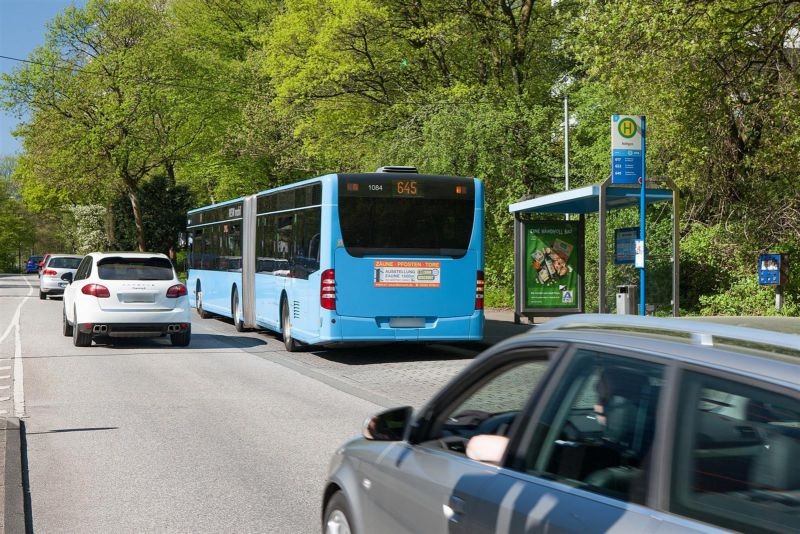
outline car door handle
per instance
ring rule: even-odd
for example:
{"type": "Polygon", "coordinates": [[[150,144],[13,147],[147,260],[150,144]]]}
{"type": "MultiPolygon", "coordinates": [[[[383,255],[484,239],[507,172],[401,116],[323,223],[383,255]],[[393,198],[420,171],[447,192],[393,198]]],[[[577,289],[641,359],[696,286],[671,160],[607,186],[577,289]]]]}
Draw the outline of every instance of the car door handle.
{"type": "Polygon", "coordinates": [[[455,496],[451,496],[449,500],[449,506],[452,511],[454,515],[460,515],[464,513],[464,506],[465,502],[462,498],[455,496]]]}

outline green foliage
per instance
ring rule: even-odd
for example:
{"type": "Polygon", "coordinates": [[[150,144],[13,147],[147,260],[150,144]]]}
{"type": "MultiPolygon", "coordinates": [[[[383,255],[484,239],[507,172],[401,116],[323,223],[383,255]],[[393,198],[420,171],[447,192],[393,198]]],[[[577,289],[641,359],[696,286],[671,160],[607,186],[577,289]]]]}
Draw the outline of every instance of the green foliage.
{"type": "MultiPolygon", "coordinates": [[[[68,209],[72,205],[107,205],[114,215],[94,221],[116,248],[173,249],[186,208],[239,196],[327,172],[368,171],[385,164],[414,164],[424,172],[476,176],[485,182],[486,303],[509,306],[513,297],[513,223],[508,204],[563,189],[563,95],[570,98],[571,187],[602,182],[609,174],[610,115],[620,112],[648,116],[648,176],[671,179],[681,189],[681,307],[689,313],[771,313],[769,290],[753,287],[755,259],[759,252],[778,249],[796,257],[800,244],[800,59],[799,3],[716,0],[707,2],[616,0],[456,2],[441,0],[281,0],[91,0],[82,8],[69,7],[52,22],[46,41],[17,72],[0,78],[0,96],[6,107],[28,117],[16,130],[25,147],[0,198],[0,250],[16,239],[83,247],[84,236],[68,209]],[[30,238],[31,212],[44,232],[30,238]]],[[[660,312],[671,307],[671,232],[669,207],[648,208],[648,299],[660,312]]],[[[586,309],[597,309],[597,216],[587,216],[586,309]]],[[[611,259],[614,228],[639,225],[636,208],[609,213],[607,242],[611,259]]],[[[633,267],[609,264],[607,287],[609,304],[617,284],[639,283],[633,267]]],[[[800,261],[794,261],[792,280],[785,291],[790,304],[800,288],[800,261]]]]}
{"type": "MultiPolygon", "coordinates": [[[[141,186],[142,198],[141,211],[146,239],[145,243],[147,251],[169,254],[177,248],[179,235],[186,232],[186,212],[192,208],[190,195],[187,187],[182,185],[171,185],[167,176],[159,175],[148,180],[141,186]]],[[[117,250],[134,250],[137,246],[135,222],[130,204],[126,198],[120,197],[113,204],[114,240],[110,247],[117,250]]]]}
{"type": "Polygon", "coordinates": [[[105,207],[100,205],[76,205],[69,208],[74,220],[74,224],[72,236],[74,241],[74,251],[78,254],[86,254],[97,251],[104,251],[108,250],[109,245],[104,228],[107,211],[105,207]]]}

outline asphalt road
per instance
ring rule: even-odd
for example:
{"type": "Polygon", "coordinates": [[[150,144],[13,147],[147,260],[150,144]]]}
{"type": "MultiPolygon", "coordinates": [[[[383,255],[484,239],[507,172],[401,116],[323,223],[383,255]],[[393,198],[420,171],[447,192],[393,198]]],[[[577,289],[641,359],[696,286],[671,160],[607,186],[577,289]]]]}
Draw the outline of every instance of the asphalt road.
{"type": "Polygon", "coordinates": [[[469,361],[469,352],[448,352],[424,346],[378,347],[287,354],[278,338],[261,332],[237,333],[228,320],[193,317],[193,341],[189,348],[173,348],[165,338],[77,348],[61,332],[61,299],[39,301],[35,275],[0,278],[0,337],[0,367],[14,368],[13,381],[0,379],[0,409],[25,420],[33,531],[38,532],[319,532],[321,494],[329,459],[339,444],[359,432],[363,418],[385,406],[403,404],[419,405],[469,361]]]}

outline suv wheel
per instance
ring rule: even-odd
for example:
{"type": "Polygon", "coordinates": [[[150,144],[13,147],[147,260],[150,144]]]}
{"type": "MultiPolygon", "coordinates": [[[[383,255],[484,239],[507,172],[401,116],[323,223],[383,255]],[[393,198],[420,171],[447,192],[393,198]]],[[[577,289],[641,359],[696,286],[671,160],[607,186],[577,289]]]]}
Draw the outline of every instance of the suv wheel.
{"type": "Polygon", "coordinates": [[[77,321],[77,314],[74,310],[74,315],[75,321],[72,328],[73,340],[74,346],[79,347],[87,347],[91,346],[92,340],[92,333],[84,333],[80,332],[77,321]]]}
{"type": "Polygon", "coordinates": [[[180,333],[176,333],[170,334],[170,341],[173,346],[185,347],[190,344],[191,336],[191,326],[184,332],[180,333]]]}

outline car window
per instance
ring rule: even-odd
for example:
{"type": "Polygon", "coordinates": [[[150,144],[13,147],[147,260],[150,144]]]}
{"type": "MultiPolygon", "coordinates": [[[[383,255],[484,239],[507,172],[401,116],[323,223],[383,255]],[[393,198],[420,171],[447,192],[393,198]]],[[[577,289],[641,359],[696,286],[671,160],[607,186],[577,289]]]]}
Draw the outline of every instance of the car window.
{"type": "Polygon", "coordinates": [[[50,259],[48,263],[48,267],[55,268],[72,269],[76,269],[79,265],[82,259],[80,258],[56,257],[50,259]]]}
{"type": "Polygon", "coordinates": [[[144,258],[140,257],[134,258],[110,257],[98,261],[98,277],[103,280],[172,280],[174,277],[174,271],[171,263],[167,258],[155,257],[144,258]]]}
{"type": "Polygon", "coordinates": [[[532,432],[530,444],[522,454],[523,462],[519,467],[525,472],[626,501],[643,503],[646,496],[651,447],[654,439],[657,407],[663,380],[663,366],[640,360],[586,350],[576,352],[532,432]]]}
{"type": "Polygon", "coordinates": [[[525,406],[547,368],[548,363],[543,356],[534,360],[521,360],[499,368],[485,376],[480,382],[469,389],[439,416],[428,439],[428,444],[461,454],[465,453],[467,441],[473,436],[481,434],[507,435],[512,423],[517,415],[525,406]]]}
{"type": "Polygon", "coordinates": [[[84,257],[79,266],[74,277],[74,281],[82,280],[88,278],[89,273],[89,269],[93,259],[89,256],[84,257]]]}
{"type": "Polygon", "coordinates": [[[728,528],[749,532],[764,531],[800,531],[800,400],[736,382],[688,371],[682,384],[674,449],[670,510],[688,516],[728,528]]]}

